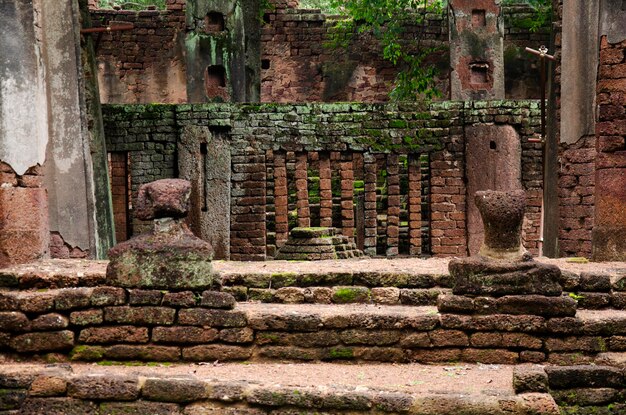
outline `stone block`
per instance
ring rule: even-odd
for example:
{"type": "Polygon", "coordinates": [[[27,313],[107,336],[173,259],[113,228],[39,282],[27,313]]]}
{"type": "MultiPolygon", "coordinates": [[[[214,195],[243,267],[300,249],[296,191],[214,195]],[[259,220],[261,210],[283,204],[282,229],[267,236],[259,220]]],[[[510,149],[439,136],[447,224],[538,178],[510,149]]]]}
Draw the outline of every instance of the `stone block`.
{"type": "Polygon", "coordinates": [[[354,303],[368,303],[370,300],[370,292],[367,287],[349,286],[341,286],[337,287],[333,287],[333,294],[332,299],[333,303],[339,304],[354,303]]]}
{"type": "Polygon", "coordinates": [[[621,369],[606,366],[582,365],[565,367],[553,366],[546,367],[545,370],[548,376],[549,385],[551,389],[568,389],[593,386],[599,388],[622,388],[624,384],[624,379],[621,369]]]}
{"type": "Polygon", "coordinates": [[[59,314],[55,313],[48,314],[42,315],[32,320],[31,325],[31,329],[34,331],[50,331],[62,329],[67,327],[69,323],[67,318],[59,314]]]}
{"type": "Polygon", "coordinates": [[[213,309],[206,309],[197,308],[193,309],[184,309],[179,311],[178,320],[178,324],[217,327],[244,327],[248,324],[248,320],[246,314],[240,311],[236,311],[213,309]]]}
{"type": "Polygon", "coordinates": [[[104,314],[102,309],[94,309],[90,310],[76,311],[70,314],[70,322],[72,325],[79,326],[98,325],[102,323],[104,314]]]}
{"type": "Polygon", "coordinates": [[[162,179],[140,186],[137,197],[137,203],[134,214],[137,219],[144,220],[149,220],[161,218],[181,218],[186,216],[189,209],[189,204],[191,192],[191,184],[189,181],[180,179],[162,179]]]}
{"type": "Polygon", "coordinates": [[[49,246],[50,232],[48,218],[48,205],[46,188],[1,187],[0,192],[0,268],[13,264],[29,262],[49,257],[49,246]]]}
{"type": "Polygon", "coordinates": [[[189,291],[182,292],[170,293],[165,293],[162,300],[162,306],[183,307],[183,308],[194,307],[196,304],[196,298],[193,292],[189,291]]]}
{"type": "Polygon", "coordinates": [[[199,380],[180,378],[170,378],[166,379],[156,378],[147,378],[142,389],[142,396],[146,399],[153,401],[183,403],[196,401],[206,399],[208,395],[207,383],[199,380]]]}
{"type": "Polygon", "coordinates": [[[20,413],[27,414],[69,415],[98,415],[97,405],[95,403],[78,399],[62,397],[33,397],[24,401],[20,413]]]}
{"type": "Polygon", "coordinates": [[[30,327],[30,323],[28,317],[23,313],[14,311],[12,312],[0,312],[0,330],[4,331],[15,332],[28,331],[30,327]]]}
{"type": "Polygon", "coordinates": [[[220,361],[243,360],[249,360],[252,356],[252,349],[237,346],[223,345],[204,345],[187,348],[183,348],[182,352],[184,361],[220,361]]]}
{"type": "Polygon", "coordinates": [[[137,376],[121,376],[109,374],[98,374],[96,375],[87,375],[74,377],[68,383],[67,393],[69,397],[87,400],[103,400],[126,401],[136,400],[139,397],[140,387],[137,376]]]}
{"type": "Polygon", "coordinates": [[[147,414],[154,415],[183,415],[179,405],[174,403],[152,402],[138,400],[140,401],[128,402],[102,402],[99,406],[99,413],[102,414],[139,415],[147,414]]]}
{"type": "Polygon", "coordinates": [[[530,366],[519,366],[513,369],[513,386],[516,394],[533,392],[542,393],[546,393],[549,391],[548,380],[548,376],[542,367],[530,366]]]}
{"type": "Polygon", "coordinates": [[[200,327],[186,327],[155,327],[152,331],[152,341],[156,343],[192,344],[201,343],[209,343],[218,338],[218,332],[216,329],[200,327]]]}
{"type": "Polygon", "coordinates": [[[79,336],[80,343],[96,344],[119,343],[144,343],[148,342],[149,337],[147,328],[143,327],[127,326],[114,326],[110,327],[94,327],[81,330],[79,336]]]}
{"type": "Polygon", "coordinates": [[[107,322],[138,325],[170,325],[174,323],[176,309],[165,307],[154,307],[150,306],[138,307],[120,306],[118,307],[106,307],[104,310],[104,321],[107,322]]]}
{"type": "Polygon", "coordinates": [[[115,345],[106,348],[104,352],[104,358],[112,360],[133,360],[144,361],[167,362],[171,362],[180,360],[181,354],[180,348],[167,346],[143,345],[115,345]]]}
{"type": "Polygon", "coordinates": [[[18,352],[22,353],[31,352],[56,351],[70,350],[74,345],[74,332],[66,330],[64,331],[52,332],[30,333],[25,334],[14,337],[11,341],[11,347],[18,352]]]}
{"type": "Polygon", "coordinates": [[[495,312],[502,314],[527,315],[537,315],[551,317],[561,317],[574,316],[576,313],[576,308],[577,304],[575,300],[569,297],[549,297],[537,295],[521,295],[517,296],[506,296],[498,298],[495,303],[495,312]]]}
{"type": "Polygon", "coordinates": [[[236,301],[233,295],[229,293],[216,291],[204,291],[202,295],[201,306],[210,308],[227,309],[232,309],[236,306],[236,301]]]}
{"type": "Polygon", "coordinates": [[[450,261],[449,266],[450,275],[456,280],[452,292],[457,295],[485,295],[498,297],[508,295],[524,295],[535,294],[549,296],[560,296],[562,292],[560,284],[560,271],[557,266],[538,263],[534,261],[528,261],[514,262],[490,261],[480,257],[471,257],[460,259],[454,259],[450,261]]]}
{"type": "Polygon", "coordinates": [[[39,375],[32,383],[29,390],[29,396],[44,397],[61,396],[65,395],[67,388],[67,380],[58,376],[39,375]]]}

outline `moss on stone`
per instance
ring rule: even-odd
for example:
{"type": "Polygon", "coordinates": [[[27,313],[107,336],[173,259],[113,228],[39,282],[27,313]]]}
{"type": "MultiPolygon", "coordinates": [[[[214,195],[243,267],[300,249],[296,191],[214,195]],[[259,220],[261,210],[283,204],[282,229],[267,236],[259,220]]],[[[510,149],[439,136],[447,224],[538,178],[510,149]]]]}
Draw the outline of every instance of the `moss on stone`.
{"type": "Polygon", "coordinates": [[[336,348],[332,348],[328,350],[327,358],[332,360],[339,359],[351,359],[355,356],[354,355],[353,349],[349,348],[344,348],[338,347],[336,348]]]}

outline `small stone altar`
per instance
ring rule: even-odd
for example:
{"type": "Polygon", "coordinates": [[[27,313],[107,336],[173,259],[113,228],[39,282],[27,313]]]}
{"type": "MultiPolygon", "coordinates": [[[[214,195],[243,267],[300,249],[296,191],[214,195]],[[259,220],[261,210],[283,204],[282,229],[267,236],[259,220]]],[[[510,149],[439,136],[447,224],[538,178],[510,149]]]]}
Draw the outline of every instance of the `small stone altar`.
{"type": "Polygon", "coordinates": [[[521,244],[521,230],[525,207],[525,194],[522,190],[505,192],[487,190],[476,192],[475,201],[481,215],[485,229],[484,241],[478,255],[450,261],[449,270],[454,283],[453,295],[440,296],[437,307],[441,313],[534,315],[549,316],[573,316],[576,312],[576,300],[562,295],[562,288],[560,284],[561,270],[556,266],[535,262],[521,244]]]}
{"type": "Polygon", "coordinates": [[[364,256],[363,252],[358,249],[355,243],[346,236],[340,235],[335,235],[335,229],[331,227],[315,227],[311,228],[297,227],[290,232],[290,236],[285,244],[276,255],[276,259],[281,260],[314,260],[337,259],[344,259],[364,256]]]}
{"type": "Polygon", "coordinates": [[[189,181],[178,179],[163,179],[143,185],[139,190],[136,216],[143,220],[153,220],[153,229],[149,231],[117,245],[109,251],[110,262],[107,268],[106,277],[108,285],[126,288],[147,288],[181,290],[212,289],[219,288],[220,283],[213,272],[211,263],[213,250],[210,244],[193,235],[185,222],[189,207],[191,188],[189,181]]]}

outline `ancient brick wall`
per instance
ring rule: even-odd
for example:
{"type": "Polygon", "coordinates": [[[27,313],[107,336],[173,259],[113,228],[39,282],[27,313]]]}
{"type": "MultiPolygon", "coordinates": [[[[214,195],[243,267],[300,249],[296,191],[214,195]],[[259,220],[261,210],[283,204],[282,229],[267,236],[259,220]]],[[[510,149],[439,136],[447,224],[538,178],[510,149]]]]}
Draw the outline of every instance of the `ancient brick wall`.
{"type": "MultiPolygon", "coordinates": [[[[349,42],[347,49],[327,47],[336,19],[324,15],[318,10],[297,10],[297,2],[273,1],[274,7],[265,13],[261,36],[262,59],[261,66],[261,102],[359,101],[366,102],[385,102],[398,70],[383,59],[376,46],[377,42],[370,35],[357,35],[349,42]]],[[[97,52],[99,66],[102,103],[181,103],[187,101],[181,39],[185,32],[185,0],[168,0],[167,11],[135,11],[92,10],[92,20],[97,21],[133,22],[137,28],[130,32],[107,33],[102,35],[97,52]]],[[[526,46],[536,47],[549,41],[546,27],[532,34],[523,23],[532,13],[527,7],[505,7],[505,71],[507,82],[506,97],[512,99],[539,98],[537,68],[522,49],[526,46]]],[[[412,38],[419,36],[428,44],[443,46],[443,50],[431,57],[440,71],[438,84],[444,99],[448,96],[448,54],[446,50],[448,41],[447,17],[429,14],[424,27],[408,26],[405,36],[412,38]]]]}
{"type": "Polygon", "coordinates": [[[102,103],[143,103],[158,102],[179,103],[186,102],[186,77],[183,53],[183,39],[185,31],[185,22],[184,1],[176,0],[169,0],[167,11],[151,10],[140,11],[112,10],[92,10],[91,15],[93,25],[100,24],[104,26],[122,23],[133,23],[135,30],[114,32],[94,35],[99,75],[99,86],[102,103]]]}
{"type": "Polygon", "coordinates": [[[558,166],[558,207],[559,213],[558,256],[573,256],[590,257],[594,213],[595,159],[595,139],[591,137],[583,137],[577,142],[571,145],[560,143],[561,103],[561,71],[562,41],[561,30],[563,23],[563,0],[554,0],[553,4],[554,14],[553,29],[554,33],[555,59],[552,92],[555,96],[555,105],[554,134],[556,142],[559,143],[558,166]]]}
{"type": "Polygon", "coordinates": [[[601,39],[599,55],[599,65],[596,102],[598,106],[598,117],[596,125],[596,141],[597,157],[595,165],[596,191],[595,197],[596,211],[593,235],[594,248],[593,257],[597,260],[626,260],[626,246],[624,235],[626,228],[626,40],[611,44],[605,35],[601,39]]]}
{"type": "MultiPolygon", "coordinates": [[[[225,133],[231,145],[232,167],[231,194],[231,259],[264,259],[268,253],[268,246],[274,246],[289,218],[286,213],[300,206],[303,213],[305,192],[298,192],[295,165],[298,154],[306,153],[309,170],[320,176],[320,195],[331,190],[332,196],[316,208],[310,206],[311,225],[321,224],[321,206],[332,211],[323,215],[337,228],[352,229],[360,222],[357,196],[345,200],[340,178],[350,176],[356,193],[360,182],[364,193],[372,192],[378,204],[364,206],[363,221],[377,211],[388,214],[384,223],[365,223],[368,238],[377,235],[383,246],[365,238],[365,244],[380,255],[406,250],[407,255],[411,246],[419,246],[417,222],[409,223],[409,214],[419,212],[426,233],[423,253],[442,256],[467,254],[466,239],[466,207],[464,126],[483,123],[508,124],[513,126],[520,136],[522,147],[522,184],[527,193],[529,206],[524,227],[525,244],[532,252],[536,252],[539,229],[541,190],[541,153],[539,144],[528,142],[539,126],[538,103],[529,101],[464,102],[433,103],[428,109],[421,104],[278,104],[244,105],[216,104],[197,105],[103,106],[109,151],[128,152],[132,194],[136,194],[139,185],[156,179],[177,176],[176,145],[181,128],[188,125],[207,126],[210,130],[225,133]],[[411,181],[411,188],[402,185],[401,200],[408,201],[410,189],[415,203],[420,202],[420,210],[402,201],[399,210],[388,211],[388,201],[397,207],[396,194],[386,187],[396,184],[411,181]],[[320,161],[330,156],[331,186],[328,190],[328,174],[320,161]],[[394,162],[400,169],[389,168],[390,153],[401,156],[394,162]],[[285,183],[276,181],[276,177],[287,177],[289,198],[282,189],[285,183]],[[350,215],[339,208],[355,201],[350,215]],[[420,177],[411,163],[421,164],[420,177]],[[423,199],[418,201],[417,186],[423,199]]],[[[133,218],[133,233],[141,232],[148,226],[133,218]]],[[[309,180],[309,193],[316,185],[309,180]]]]}

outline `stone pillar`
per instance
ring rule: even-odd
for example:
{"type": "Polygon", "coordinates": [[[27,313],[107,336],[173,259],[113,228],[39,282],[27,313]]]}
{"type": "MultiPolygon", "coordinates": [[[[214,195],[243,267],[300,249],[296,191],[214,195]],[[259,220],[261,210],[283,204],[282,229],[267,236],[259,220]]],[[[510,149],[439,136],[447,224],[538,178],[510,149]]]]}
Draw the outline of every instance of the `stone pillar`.
{"type": "Polygon", "coordinates": [[[376,156],[367,152],[364,156],[364,171],[365,225],[364,252],[368,255],[372,256],[376,255],[377,237],[377,218],[376,199],[377,163],[376,156]]]}
{"type": "Polygon", "coordinates": [[[320,227],[332,227],[332,174],[329,154],[326,152],[320,153],[319,164],[319,174],[320,182],[319,186],[320,192],[320,227]]]}
{"type": "Polygon", "coordinates": [[[297,207],[298,227],[302,227],[306,228],[311,226],[308,193],[308,167],[307,152],[301,152],[296,154],[295,172],[296,190],[297,207]]]}
{"type": "Polygon", "coordinates": [[[387,214],[387,246],[386,255],[389,257],[398,255],[399,243],[399,226],[400,204],[400,189],[399,166],[398,154],[392,153],[387,155],[387,197],[388,201],[387,214]]]}
{"type": "Polygon", "coordinates": [[[408,174],[408,211],[409,219],[408,223],[409,227],[409,255],[421,255],[421,228],[422,224],[421,211],[421,175],[420,156],[409,157],[408,174]]]}
{"type": "Polygon", "coordinates": [[[449,27],[451,74],[451,100],[505,99],[504,78],[503,39],[504,27],[499,0],[449,0],[449,27]]]}
{"type": "Polygon", "coordinates": [[[288,216],[288,190],[287,179],[286,158],[285,153],[276,152],[274,155],[274,194],[275,216],[275,229],[276,247],[279,248],[287,241],[289,233],[288,216]]]}
{"type": "Polygon", "coordinates": [[[178,163],[180,177],[190,181],[192,185],[189,219],[192,229],[196,235],[212,245],[217,259],[228,259],[230,255],[230,208],[231,158],[230,147],[224,139],[211,133],[207,127],[186,126],[180,136],[178,163]]]}
{"type": "Polygon", "coordinates": [[[41,176],[49,137],[47,125],[48,118],[45,73],[40,57],[42,47],[40,14],[35,13],[33,2],[13,0],[0,2],[0,232],[0,267],[46,257],[49,253],[48,205],[46,191],[41,186],[41,176]]]}
{"type": "Polygon", "coordinates": [[[354,238],[354,175],[353,164],[351,154],[347,155],[342,154],[342,159],[340,163],[341,193],[341,208],[342,230],[342,235],[352,239],[354,238]]]}
{"type": "Polygon", "coordinates": [[[189,102],[260,102],[260,39],[259,0],[237,0],[233,1],[211,0],[189,0],[186,5],[187,27],[191,29],[185,39],[186,50],[187,94],[189,102]]]}

